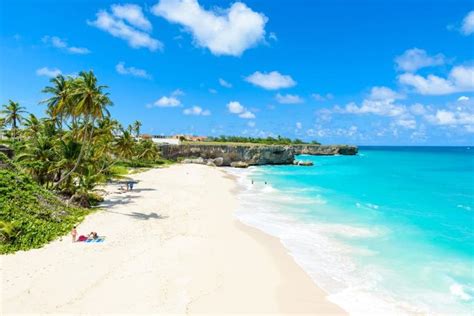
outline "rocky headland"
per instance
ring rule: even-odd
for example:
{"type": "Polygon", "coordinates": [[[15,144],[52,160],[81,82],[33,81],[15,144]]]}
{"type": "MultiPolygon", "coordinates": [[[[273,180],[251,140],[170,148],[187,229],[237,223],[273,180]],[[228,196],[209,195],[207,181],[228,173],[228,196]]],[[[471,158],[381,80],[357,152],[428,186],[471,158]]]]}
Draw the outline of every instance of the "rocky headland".
{"type": "MultiPolygon", "coordinates": [[[[180,160],[184,163],[188,163],[205,164],[213,166],[229,166],[243,168],[254,165],[273,165],[294,164],[296,155],[306,154],[309,155],[356,155],[358,150],[356,146],[342,145],[269,145],[225,144],[183,144],[181,145],[163,145],[159,146],[160,153],[163,158],[176,161],[180,160]]],[[[297,164],[300,165],[309,165],[307,164],[297,164]]]]}

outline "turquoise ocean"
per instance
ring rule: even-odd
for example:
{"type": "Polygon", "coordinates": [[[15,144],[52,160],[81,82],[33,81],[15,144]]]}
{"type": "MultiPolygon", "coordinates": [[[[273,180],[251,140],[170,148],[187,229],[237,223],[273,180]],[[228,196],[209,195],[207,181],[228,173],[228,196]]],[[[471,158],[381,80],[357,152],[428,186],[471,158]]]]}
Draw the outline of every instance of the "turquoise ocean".
{"type": "Polygon", "coordinates": [[[375,314],[380,315],[397,314],[474,315],[474,148],[464,147],[361,147],[357,156],[298,156],[299,160],[312,160],[314,167],[290,166],[265,166],[229,171],[238,177],[240,205],[236,215],[241,221],[279,238],[290,254],[318,285],[328,293],[328,299],[355,315],[375,314]]]}

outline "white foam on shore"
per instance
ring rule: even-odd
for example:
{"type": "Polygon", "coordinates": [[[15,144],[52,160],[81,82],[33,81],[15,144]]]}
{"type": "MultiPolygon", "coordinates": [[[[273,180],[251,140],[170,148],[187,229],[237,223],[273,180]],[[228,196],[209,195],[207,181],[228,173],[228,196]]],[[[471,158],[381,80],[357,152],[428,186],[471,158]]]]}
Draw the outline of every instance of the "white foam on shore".
{"type": "Polygon", "coordinates": [[[372,251],[363,249],[357,249],[339,241],[336,237],[353,238],[376,238],[388,232],[383,229],[371,229],[340,224],[333,224],[309,222],[304,222],[281,210],[282,201],[295,202],[291,194],[284,194],[275,188],[267,189],[261,184],[257,183],[251,184],[251,177],[261,173],[256,167],[243,170],[228,169],[230,173],[238,177],[240,206],[235,214],[237,218],[244,223],[280,239],[282,243],[297,263],[304,269],[317,285],[328,293],[328,299],[341,307],[353,315],[402,315],[416,313],[427,313],[428,309],[415,308],[412,304],[394,299],[379,286],[383,281],[383,277],[371,266],[359,266],[350,256],[355,254],[359,256],[371,256],[376,254],[372,251]]]}

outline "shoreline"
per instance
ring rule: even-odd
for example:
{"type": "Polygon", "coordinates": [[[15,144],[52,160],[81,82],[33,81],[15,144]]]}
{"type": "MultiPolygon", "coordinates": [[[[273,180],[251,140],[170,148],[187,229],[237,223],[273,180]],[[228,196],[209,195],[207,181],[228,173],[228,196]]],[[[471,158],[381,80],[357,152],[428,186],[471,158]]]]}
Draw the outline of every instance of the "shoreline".
{"type": "Polygon", "coordinates": [[[2,310],[3,314],[24,313],[184,313],[188,314],[207,313],[335,314],[347,314],[340,308],[326,299],[326,295],[292,258],[278,239],[240,222],[233,214],[237,208],[237,182],[226,172],[205,166],[177,165],[164,169],[154,169],[131,176],[139,182],[134,191],[118,195],[115,185],[107,186],[108,195],[102,209],[87,217],[78,227],[79,234],[98,231],[100,235],[106,235],[106,243],[99,244],[72,243],[69,235],[42,248],[0,257],[2,274],[2,310]]]}

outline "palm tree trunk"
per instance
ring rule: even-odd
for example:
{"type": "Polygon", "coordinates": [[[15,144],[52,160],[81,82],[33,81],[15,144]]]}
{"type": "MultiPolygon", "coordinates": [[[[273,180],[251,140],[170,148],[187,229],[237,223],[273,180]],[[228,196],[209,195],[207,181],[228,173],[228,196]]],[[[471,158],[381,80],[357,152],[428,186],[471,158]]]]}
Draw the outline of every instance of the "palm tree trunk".
{"type": "MultiPolygon", "coordinates": [[[[86,144],[87,131],[85,131],[84,134],[82,142],[81,150],[79,154],[78,158],[75,164],[72,169],[68,172],[57,182],[55,184],[53,188],[57,188],[59,184],[63,182],[66,179],[76,170],[80,163],[83,157],[87,142],[86,144]]],[[[89,140],[88,142],[90,145],[93,134],[94,129],[93,125],[95,121],[96,120],[92,119],[91,124],[91,125],[89,136],[89,140]]]]}

